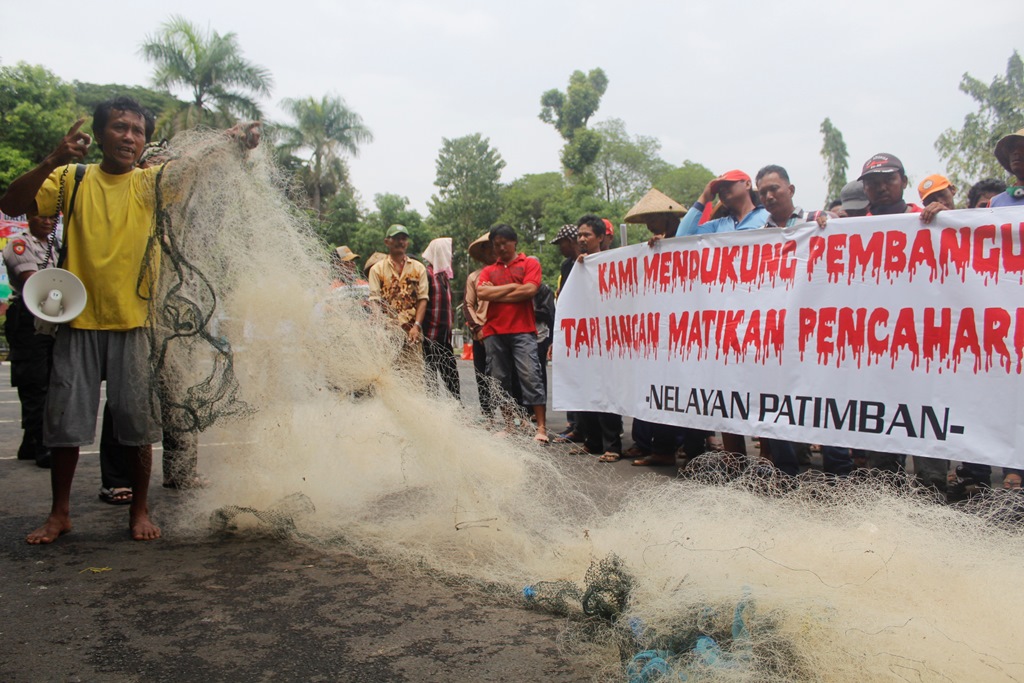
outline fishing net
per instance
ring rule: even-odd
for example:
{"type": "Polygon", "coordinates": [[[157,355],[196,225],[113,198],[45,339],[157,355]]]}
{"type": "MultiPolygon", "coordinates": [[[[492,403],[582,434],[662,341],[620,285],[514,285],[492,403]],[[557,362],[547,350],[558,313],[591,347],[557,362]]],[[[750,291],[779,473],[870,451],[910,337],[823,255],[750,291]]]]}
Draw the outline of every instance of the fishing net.
{"type": "Polygon", "coordinates": [[[218,440],[234,446],[202,461],[212,485],[194,494],[177,524],[179,533],[225,533],[248,528],[330,548],[365,553],[430,572],[451,582],[565,616],[566,628],[559,644],[592,664],[596,678],[615,680],[766,681],[1023,680],[1024,546],[1020,531],[1020,497],[1003,491],[975,497],[963,507],[944,506],[899,476],[871,475],[838,480],[817,476],[784,478],[762,462],[715,453],[696,459],[681,478],[649,477],[630,486],[600,481],[585,458],[532,444],[529,421],[503,439],[486,430],[476,411],[429,387],[402,334],[349,283],[335,288],[326,249],[287,198],[287,189],[262,148],[246,155],[219,133],[197,132],[175,138],[176,159],[162,175],[159,231],[161,280],[153,304],[154,371],[164,383],[166,419],[179,430],[217,429],[218,440]]]}

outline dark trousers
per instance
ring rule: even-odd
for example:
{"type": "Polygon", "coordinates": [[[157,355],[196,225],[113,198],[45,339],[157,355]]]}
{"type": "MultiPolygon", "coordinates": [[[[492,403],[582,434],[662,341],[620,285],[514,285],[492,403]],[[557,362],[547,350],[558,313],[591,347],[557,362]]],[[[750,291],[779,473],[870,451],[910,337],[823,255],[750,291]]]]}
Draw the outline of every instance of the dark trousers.
{"type": "Polygon", "coordinates": [[[550,336],[542,342],[538,342],[538,354],[541,371],[541,379],[543,386],[545,396],[548,396],[547,358],[548,352],[552,345],[553,340],[550,336]]]}
{"type": "Polygon", "coordinates": [[[631,436],[634,443],[644,454],[670,455],[675,453],[683,445],[689,431],[696,431],[676,426],[656,423],[634,418],[632,424],[631,436]]]}
{"type": "Polygon", "coordinates": [[[621,436],[623,425],[622,417],[608,413],[586,412],[577,412],[577,426],[583,427],[584,445],[591,453],[598,454],[606,452],[622,454],[622,443],[621,436]]]}
{"type": "Polygon", "coordinates": [[[100,445],[100,462],[102,487],[107,489],[122,488],[132,488],[132,482],[131,478],[132,466],[130,459],[137,456],[138,448],[121,445],[116,439],[114,429],[114,421],[109,407],[105,403],[103,412],[100,445]]]}
{"type": "Polygon", "coordinates": [[[450,332],[442,335],[439,340],[423,339],[423,350],[426,368],[428,386],[434,389],[437,385],[437,375],[440,374],[442,380],[449,393],[456,399],[460,399],[460,390],[457,364],[450,341],[451,337],[450,332]]]}
{"type": "Polygon", "coordinates": [[[474,339],[472,343],[474,371],[478,392],[481,411],[485,417],[490,418],[493,414],[493,407],[491,399],[492,380],[487,376],[486,369],[486,347],[482,341],[474,339]]]}
{"type": "MultiPolygon", "coordinates": [[[[137,457],[138,447],[122,446],[116,439],[114,431],[114,421],[109,409],[105,404],[101,431],[100,450],[101,482],[103,488],[131,488],[132,458],[137,457]]],[[[197,477],[198,445],[198,436],[194,433],[175,433],[165,430],[162,441],[163,451],[162,464],[164,482],[186,487],[197,477]]]]}
{"type": "Polygon", "coordinates": [[[24,434],[18,453],[18,459],[41,459],[48,452],[42,442],[42,428],[45,402],[49,383],[52,351],[54,340],[52,336],[35,334],[35,319],[20,299],[13,299],[8,309],[4,329],[10,350],[9,357],[11,364],[11,385],[17,388],[21,409],[21,424],[24,434]]]}
{"type": "Polygon", "coordinates": [[[780,471],[792,476],[799,474],[799,461],[797,451],[798,443],[775,438],[760,437],[761,455],[769,459],[780,471]]]}
{"type": "Polygon", "coordinates": [[[837,476],[847,476],[855,469],[851,449],[842,447],[822,445],[821,450],[823,462],[823,471],[829,474],[833,474],[837,476]]]}

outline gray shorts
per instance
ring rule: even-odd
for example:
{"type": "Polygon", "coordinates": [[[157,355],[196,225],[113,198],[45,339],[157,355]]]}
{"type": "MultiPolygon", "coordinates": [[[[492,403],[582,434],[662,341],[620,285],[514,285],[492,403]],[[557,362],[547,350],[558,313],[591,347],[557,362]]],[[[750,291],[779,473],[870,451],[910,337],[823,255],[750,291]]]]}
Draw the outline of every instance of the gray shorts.
{"type": "Polygon", "coordinates": [[[543,369],[539,359],[536,335],[531,333],[501,334],[488,336],[483,340],[486,351],[486,362],[487,374],[495,379],[506,393],[511,394],[513,369],[518,376],[522,393],[523,404],[530,406],[546,405],[546,398],[541,376],[543,369]]]}
{"type": "Polygon", "coordinates": [[[107,403],[114,419],[114,436],[120,444],[139,447],[161,440],[160,408],[155,391],[155,382],[149,361],[150,347],[146,329],[140,328],[124,331],[82,330],[63,326],[58,329],[53,351],[53,360],[44,418],[44,444],[49,447],[75,447],[92,444],[95,439],[101,381],[107,382],[107,403]]]}

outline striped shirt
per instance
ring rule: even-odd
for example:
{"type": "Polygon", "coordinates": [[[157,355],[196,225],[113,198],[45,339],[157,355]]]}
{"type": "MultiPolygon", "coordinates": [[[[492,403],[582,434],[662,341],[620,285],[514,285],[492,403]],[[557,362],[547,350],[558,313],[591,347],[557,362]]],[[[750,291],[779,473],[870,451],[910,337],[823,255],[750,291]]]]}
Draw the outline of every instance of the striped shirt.
{"type": "Polygon", "coordinates": [[[451,299],[450,284],[446,273],[442,272],[436,274],[432,266],[428,265],[426,269],[428,278],[429,291],[426,312],[422,326],[422,331],[425,338],[440,342],[446,342],[450,340],[453,321],[451,299]]]}

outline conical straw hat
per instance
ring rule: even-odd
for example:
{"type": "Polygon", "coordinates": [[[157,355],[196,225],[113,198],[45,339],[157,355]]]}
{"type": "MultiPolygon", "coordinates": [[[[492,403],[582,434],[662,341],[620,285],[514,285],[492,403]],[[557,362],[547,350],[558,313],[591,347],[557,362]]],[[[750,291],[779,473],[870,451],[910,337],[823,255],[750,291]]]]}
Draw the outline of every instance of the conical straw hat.
{"type": "Polygon", "coordinates": [[[470,256],[475,260],[485,265],[490,265],[494,263],[496,259],[489,238],[489,233],[485,233],[471,243],[468,249],[470,256]]]}
{"type": "Polygon", "coordinates": [[[625,216],[624,221],[628,223],[644,223],[643,217],[651,214],[668,213],[681,216],[685,214],[687,210],[685,206],[657,190],[652,188],[625,216]]]}

